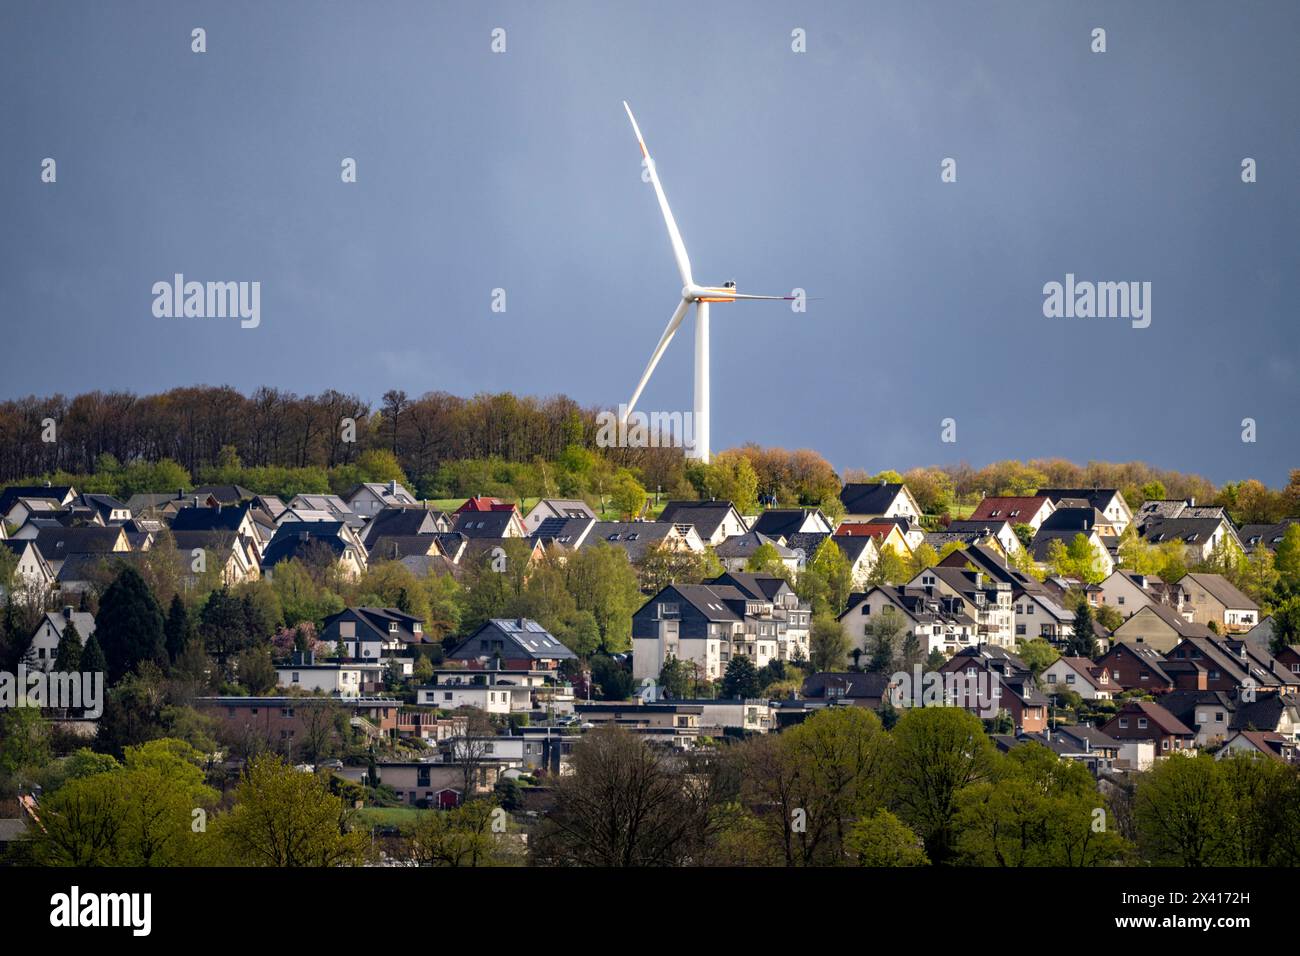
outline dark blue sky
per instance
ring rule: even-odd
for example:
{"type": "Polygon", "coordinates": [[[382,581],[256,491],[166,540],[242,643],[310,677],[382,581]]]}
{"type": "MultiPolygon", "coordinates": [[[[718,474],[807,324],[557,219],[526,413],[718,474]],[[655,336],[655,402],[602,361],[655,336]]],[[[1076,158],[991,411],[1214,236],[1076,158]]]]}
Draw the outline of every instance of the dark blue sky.
{"type": "MultiPolygon", "coordinates": [[[[200,383],[355,391],[375,401],[385,389],[567,393],[586,405],[625,402],[676,300],[680,283],[620,100],[629,99],[648,140],[700,280],[783,294],[798,285],[819,298],[800,316],[776,303],[713,307],[714,448],[750,441],[821,450],[838,467],[878,468],[1030,456],[1144,460],[1225,480],[1255,476],[1277,485],[1297,461],[1297,307],[1300,218],[1300,5],[1290,2],[862,2],[450,3],[56,3],[7,0],[0,8],[0,396],[200,383]],[[1138,331],[1122,320],[1044,318],[1042,285],[1070,272],[1082,279],[1152,282],[1152,326],[1138,331]],[[261,280],[262,324],[153,317],[151,285],[180,272],[195,280],[261,280]],[[39,183],[40,160],[58,160],[58,184],[39,183]],[[344,156],[358,159],[359,183],[339,182],[344,156]],[[939,182],[942,158],[958,159],[958,183],[939,182]],[[208,53],[190,53],[192,27],[207,28],[208,53]],[[942,418],[958,420],[958,443],[940,443],[942,418]],[[1258,160],[1259,183],[1241,183],[1240,161],[1258,160]],[[490,30],[507,29],[507,53],[490,53],[490,30]],[[1089,52],[1094,26],[1106,28],[1108,53],[1089,52]],[[1240,421],[1258,420],[1258,443],[1242,444],[1240,421]],[[807,30],[808,53],[790,52],[792,28],[807,30]],[[507,313],[489,310],[492,288],[507,289],[507,313]]],[[[646,409],[690,408],[692,337],[684,325],[641,402],[646,409]]]]}

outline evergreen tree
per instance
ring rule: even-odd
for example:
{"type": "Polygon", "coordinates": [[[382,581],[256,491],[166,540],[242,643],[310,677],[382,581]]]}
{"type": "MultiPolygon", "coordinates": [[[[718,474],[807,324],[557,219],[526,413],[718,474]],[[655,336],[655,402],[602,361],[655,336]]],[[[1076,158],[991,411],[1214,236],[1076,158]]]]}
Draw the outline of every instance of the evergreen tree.
{"type": "Polygon", "coordinates": [[[196,636],[196,631],[191,617],[182,598],[178,594],[173,596],[164,628],[166,649],[170,660],[174,664],[191,644],[196,636]]]}
{"type": "Polygon", "coordinates": [[[72,673],[80,670],[83,653],[83,643],[74,622],[69,621],[61,634],[53,670],[65,673],[72,673]]]}
{"type": "Polygon", "coordinates": [[[757,671],[751,658],[743,653],[731,656],[723,680],[722,693],[725,698],[755,699],[761,691],[757,671]]]}
{"type": "Polygon", "coordinates": [[[80,670],[86,673],[103,673],[107,671],[107,664],[105,656],[97,636],[93,633],[86,642],[82,651],[79,664],[80,670]]]}
{"type": "Polygon", "coordinates": [[[161,664],[167,663],[163,613],[145,581],[133,567],[125,567],[105,591],[101,600],[95,635],[108,662],[108,684],[115,684],[144,660],[161,664]]]}

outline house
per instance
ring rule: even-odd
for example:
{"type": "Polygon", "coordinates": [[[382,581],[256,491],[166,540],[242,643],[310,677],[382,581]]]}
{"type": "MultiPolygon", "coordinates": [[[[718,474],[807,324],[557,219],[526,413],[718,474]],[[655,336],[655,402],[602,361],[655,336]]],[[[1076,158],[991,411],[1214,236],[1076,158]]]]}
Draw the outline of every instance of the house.
{"type": "Polygon", "coordinates": [[[1111,682],[1109,672],[1102,666],[1087,658],[1062,656],[1041,672],[1040,684],[1049,695],[1062,688],[1077,693],[1085,700],[1109,700],[1120,689],[1111,682]]]}
{"type": "MultiPolygon", "coordinates": [[[[1040,690],[1028,666],[1018,657],[995,645],[977,645],[959,651],[938,670],[942,674],[964,675],[968,682],[982,674],[988,676],[988,686],[1000,712],[1004,711],[1011,717],[1017,733],[1039,733],[1047,727],[1049,700],[1040,690]]],[[[987,705],[981,693],[980,698],[967,701],[965,707],[978,713],[987,705]]]]}
{"type": "Polygon", "coordinates": [[[1257,548],[1261,546],[1270,551],[1275,551],[1277,547],[1281,543],[1288,528],[1296,524],[1300,524],[1300,518],[1289,517],[1276,524],[1251,524],[1243,525],[1238,532],[1239,538],[1247,553],[1251,553],[1257,548]]]}
{"type": "Polygon", "coordinates": [[[845,510],[846,520],[861,521],[879,517],[905,517],[918,522],[923,511],[912,494],[903,483],[892,483],[882,480],[877,482],[851,482],[844,485],[840,492],[840,500],[845,510]]]}
{"type": "Polygon", "coordinates": [[[715,548],[715,553],[727,571],[745,571],[747,563],[760,546],[769,545],[774,550],[782,566],[792,575],[797,572],[805,559],[802,553],[764,534],[754,531],[728,538],[715,548]]]}
{"type": "MultiPolygon", "coordinates": [[[[509,765],[495,760],[479,759],[467,768],[465,764],[451,761],[391,761],[379,763],[375,767],[380,783],[394,791],[399,799],[411,806],[448,810],[459,806],[467,796],[481,793],[490,793],[509,765]],[[467,771],[472,778],[470,785],[473,793],[468,795],[464,794],[467,771]]],[[[369,771],[368,765],[347,766],[338,772],[339,776],[357,783],[364,782],[369,771]]]]}
{"type": "MultiPolygon", "coordinates": [[[[1257,650],[1266,653],[1272,653],[1273,639],[1273,616],[1269,615],[1261,620],[1258,624],[1243,635],[1241,638],[1257,650]]],[[[1289,648],[1282,648],[1276,656],[1281,660],[1283,654],[1287,652],[1289,648]]]]}
{"type": "Polygon", "coordinates": [[[1111,683],[1121,692],[1135,690],[1153,694],[1158,694],[1174,690],[1175,680],[1165,668],[1166,662],[1163,656],[1151,646],[1144,644],[1115,643],[1107,653],[1096,662],[1098,667],[1105,670],[1111,683]]]}
{"type": "Polygon", "coordinates": [[[869,659],[874,649],[867,640],[871,623],[891,613],[900,615],[906,631],[917,639],[920,651],[927,655],[935,651],[950,655],[977,642],[977,623],[969,614],[962,599],[951,595],[928,592],[923,588],[881,585],[849,596],[846,609],[837,619],[853,648],[869,659]]]}
{"type": "Polygon", "coordinates": [[[1059,542],[1061,546],[1068,548],[1081,533],[1087,539],[1094,552],[1094,565],[1104,578],[1114,570],[1115,560],[1111,553],[1110,545],[1098,532],[1095,528],[1085,531],[1072,528],[1061,528],[1051,529],[1044,527],[1037,532],[1030,545],[1029,552],[1036,565],[1045,569],[1050,567],[1053,546],[1053,542],[1059,542]]]}
{"type": "Polygon", "coordinates": [[[132,516],[131,512],[127,505],[114,497],[106,494],[90,493],[84,493],[79,498],[74,500],[73,506],[74,510],[80,509],[93,513],[104,526],[119,524],[130,520],[132,516]]]}
{"type": "Polygon", "coordinates": [[[1163,604],[1181,614],[1185,597],[1183,590],[1178,584],[1166,584],[1158,575],[1142,574],[1121,568],[1117,568],[1100,584],[1102,603],[1117,609],[1126,616],[1131,616],[1143,607],[1153,603],[1163,604]]]}
{"type": "Polygon", "coordinates": [[[262,572],[273,578],[275,565],[294,558],[307,562],[326,560],[334,562],[343,576],[352,579],[358,577],[366,569],[367,559],[365,549],[350,526],[341,521],[323,521],[319,522],[291,522],[281,525],[262,554],[262,572]]]}
{"type": "Polygon", "coordinates": [[[678,749],[688,749],[696,744],[701,734],[704,712],[701,704],[672,701],[646,702],[638,698],[631,701],[592,702],[576,705],[575,710],[582,722],[598,726],[618,726],[642,738],[678,749]]]}
{"type": "Polygon", "coordinates": [[[398,729],[400,700],[383,697],[334,697],[295,695],[257,697],[241,696],[215,696],[194,698],[194,706],[202,714],[218,721],[220,738],[227,739],[255,736],[289,753],[333,725],[335,714],[342,713],[356,726],[370,729],[372,736],[391,734],[398,729]]]}
{"type": "MultiPolygon", "coordinates": [[[[1205,671],[1204,680],[1198,679],[1196,689],[1219,690],[1233,692],[1249,689],[1261,693],[1292,693],[1300,691],[1300,675],[1296,675],[1270,655],[1257,652],[1245,641],[1218,638],[1211,636],[1185,638],[1165,654],[1167,671],[1171,663],[1188,662],[1205,671]]],[[[1176,678],[1175,685],[1182,686],[1176,678]]]]}
{"type": "Polygon", "coordinates": [[[784,661],[808,660],[812,613],[810,604],[801,600],[786,580],[776,576],[743,572],[727,572],[703,583],[710,586],[735,588],[745,600],[744,642],[733,646],[733,651],[756,656],[756,641],[764,639],[774,631],[777,643],[777,657],[784,661]]]}
{"type": "Polygon", "coordinates": [[[106,555],[112,553],[131,552],[131,548],[125,530],[119,526],[110,528],[92,527],[43,528],[33,540],[36,547],[57,575],[65,559],[74,554],[89,554],[106,555]]]}
{"type": "Polygon", "coordinates": [[[556,547],[562,554],[578,550],[586,543],[587,537],[599,521],[593,517],[578,517],[570,518],[557,517],[546,519],[539,524],[531,536],[546,548],[556,547]]]}
{"type": "Polygon", "coordinates": [[[494,497],[484,496],[471,496],[456,510],[455,515],[468,512],[481,513],[496,511],[515,511],[516,507],[513,502],[508,502],[494,497]]]}
{"type": "Polygon", "coordinates": [[[1121,742],[1140,740],[1151,742],[1159,756],[1168,756],[1178,753],[1194,753],[1196,733],[1163,707],[1153,702],[1132,699],[1124,702],[1117,714],[1100,728],[1103,733],[1121,742]]]}
{"type": "Polygon", "coordinates": [[[1134,518],[1134,523],[1140,534],[1148,522],[1154,519],[1224,517],[1226,511],[1220,506],[1197,506],[1193,497],[1185,499],[1153,499],[1145,501],[1140,507],[1134,518]]]}
{"type": "Polygon", "coordinates": [[[429,557],[442,555],[437,537],[431,534],[416,534],[414,535],[381,535],[371,538],[367,543],[368,558],[370,562],[385,561],[400,561],[408,557],[429,557]]]}
{"type": "Polygon", "coordinates": [[[1036,532],[1041,526],[1043,522],[1055,509],[1051,499],[1044,495],[1034,496],[990,496],[982,499],[970,516],[969,521],[988,522],[1004,521],[1013,526],[1022,524],[1030,527],[1036,532]]]}
{"type": "Polygon", "coordinates": [[[1094,529],[1101,538],[1116,538],[1119,533],[1114,522],[1095,508],[1083,502],[1075,502],[1068,499],[1062,499],[1051,514],[1041,523],[1039,531],[1066,531],[1086,534],[1094,529]]]}
{"type": "Polygon", "coordinates": [[[1183,723],[1195,730],[1195,747],[1202,748],[1216,746],[1224,742],[1234,731],[1232,726],[1238,705],[1232,694],[1222,691],[1199,689],[1177,689],[1161,696],[1160,701],[1161,705],[1183,723]]]}
{"type": "Polygon", "coordinates": [[[242,538],[233,532],[213,530],[209,531],[179,531],[172,534],[173,542],[182,559],[180,564],[188,585],[192,586],[199,576],[206,571],[219,570],[221,582],[227,586],[257,579],[260,575],[260,556],[255,539],[242,538]]]}
{"type": "Polygon", "coordinates": [[[1186,611],[1190,612],[1193,623],[1209,625],[1213,621],[1222,632],[1247,632],[1259,623],[1259,605],[1220,574],[1189,572],[1178,583],[1187,596],[1186,611]]]}
{"type": "Polygon", "coordinates": [[[95,631],[95,619],[90,613],[78,611],[71,606],[65,606],[61,610],[45,612],[32,639],[26,656],[37,667],[44,671],[51,671],[57,658],[59,644],[67,627],[71,623],[75,628],[83,645],[95,631]]]}
{"type": "Polygon", "coordinates": [[[749,530],[777,539],[787,539],[792,535],[802,533],[829,533],[833,530],[830,522],[818,508],[797,508],[793,509],[773,508],[764,511],[758,516],[749,530]]]}
{"type": "Polygon", "coordinates": [[[1259,731],[1239,730],[1226,740],[1223,747],[1214,754],[1216,760],[1240,754],[1245,754],[1274,760],[1294,766],[1298,761],[1295,742],[1278,734],[1259,731]]]}
{"type": "Polygon", "coordinates": [[[382,536],[401,536],[434,535],[451,531],[451,521],[443,512],[430,510],[419,507],[386,507],[372,515],[361,534],[361,540],[369,549],[373,540],[382,536]]]}
{"type": "Polygon", "coordinates": [[[1230,519],[1222,515],[1215,517],[1201,517],[1151,518],[1144,523],[1139,532],[1148,543],[1158,545],[1173,541],[1181,541],[1185,548],[1186,561],[1190,565],[1206,562],[1212,555],[1216,547],[1225,541],[1244,551],[1244,547],[1230,519]]]}
{"type": "Polygon", "coordinates": [[[1122,534],[1125,529],[1133,520],[1133,513],[1123,496],[1117,489],[1095,489],[1039,488],[1036,494],[1048,498],[1057,509],[1063,499],[1082,500],[1106,518],[1114,526],[1116,534],[1122,534]]]}
{"type": "Polygon", "coordinates": [[[194,488],[191,494],[204,499],[204,503],[210,506],[220,505],[235,506],[258,497],[255,492],[237,484],[226,485],[205,485],[194,488]]]}
{"type": "Polygon", "coordinates": [[[993,578],[982,571],[939,565],[923,570],[906,584],[911,588],[921,588],[928,594],[942,594],[959,598],[963,601],[965,614],[976,622],[976,640],[1008,649],[1016,644],[1014,610],[1011,585],[1007,582],[993,578]]]}
{"type": "MultiPolygon", "coordinates": [[[[983,544],[990,538],[996,542],[996,550],[1008,555],[1020,553],[1025,550],[1010,521],[994,519],[990,520],[954,520],[940,533],[944,534],[963,537],[962,545],[983,544]]],[[[941,546],[948,542],[943,540],[941,546]]]]}
{"type": "Polygon", "coordinates": [[[458,511],[452,518],[452,529],[468,538],[492,538],[499,539],[517,537],[525,537],[523,522],[512,504],[509,509],[471,510],[458,511]]]}
{"type": "Polygon", "coordinates": [[[659,515],[659,521],[693,525],[701,540],[707,545],[716,546],[729,537],[745,533],[749,530],[741,516],[730,501],[712,499],[705,501],[669,500],[659,515]]]}
{"type": "Polygon", "coordinates": [[[295,653],[295,660],[276,667],[279,686],[314,693],[346,698],[359,696],[363,693],[364,685],[376,683],[382,676],[382,668],[377,663],[373,666],[359,663],[316,663],[311,652],[295,653]]]}
{"type": "Polygon", "coordinates": [[[1013,600],[1016,641],[1040,638],[1058,646],[1066,643],[1074,637],[1075,610],[1066,607],[1054,593],[1045,589],[1023,592],[1013,600]]]}
{"type": "Polygon", "coordinates": [[[54,486],[48,483],[38,486],[9,486],[0,492],[0,519],[16,527],[20,527],[27,519],[33,509],[29,502],[43,501],[47,503],[44,510],[58,510],[68,507],[78,497],[75,488],[69,485],[54,486]]]}
{"type": "Polygon", "coordinates": [[[1113,632],[1114,641],[1127,644],[1146,644],[1164,655],[1182,640],[1191,637],[1202,638],[1215,636],[1206,625],[1192,623],[1169,607],[1159,604],[1150,604],[1141,608],[1113,632]]]}
{"type": "Polygon", "coordinates": [[[652,549],[663,546],[675,551],[701,553],[705,550],[705,545],[694,527],[665,521],[635,521],[629,522],[597,521],[583,538],[581,547],[604,544],[624,550],[630,562],[637,563],[652,549]]]}
{"type": "Polygon", "coordinates": [[[535,692],[554,676],[552,671],[535,671],[527,669],[462,669],[436,669],[431,683],[417,688],[417,705],[435,706],[445,711],[453,711],[462,707],[472,707],[489,714],[502,714],[532,712],[535,692]]]}
{"type": "Polygon", "coordinates": [[[807,658],[812,609],[800,601],[784,579],[731,572],[700,585],[670,585],[660,590],[633,615],[633,676],[636,681],[657,680],[668,658],[695,662],[703,679],[721,678],[733,654],[748,655],[759,669],[774,659],[794,660],[807,658]]]}
{"type": "Polygon", "coordinates": [[[445,657],[449,661],[462,661],[482,665],[497,661],[504,670],[555,671],[563,661],[576,660],[576,655],[533,619],[521,618],[517,619],[489,619],[445,657]]]}
{"type": "MultiPolygon", "coordinates": [[[[0,540],[0,546],[8,550],[15,560],[13,581],[16,589],[24,592],[31,597],[43,598],[55,585],[56,573],[41,553],[33,540],[13,539],[0,540]]],[[[5,587],[0,583],[0,597],[8,598],[5,587]]]]}
{"type": "Polygon", "coordinates": [[[383,659],[400,659],[406,662],[402,669],[404,674],[410,674],[411,654],[416,646],[434,643],[424,634],[422,619],[392,607],[354,606],[326,618],[318,639],[330,645],[342,645],[349,659],[363,661],[379,661],[383,659]]]}
{"type": "Polygon", "coordinates": [[[598,515],[594,511],[586,502],[579,499],[562,499],[542,498],[527,513],[523,519],[527,535],[536,534],[542,522],[553,519],[597,519],[598,515]]]}
{"type": "Polygon", "coordinates": [[[800,694],[803,698],[814,700],[822,700],[834,703],[868,708],[879,711],[888,700],[894,706],[901,706],[902,700],[897,698],[896,689],[892,676],[880,673],[835,672],[817,672],[804,679],[800,694]]]}
{"type": "Polygon", "coordinates": [[[363,518],[370,518],[387,508],[402,508],[419,505],[417,500],[399,481],[391,480],[387,482],[376,483],[372,482],[360,484],[343,496],[344,503],[349,511],[363,518]]]}
{"type": "Polygon", "coordinates": [[[910,560],[914,549],[909,542],[902,526],[893,521],[842,522],[833,534],[837,540],[842,537],[868,536],[874,539],[878,554],[887,549],[893,550],[897,556],[905,560],[910,560]]]}
{"type": "Polygon", "coordinates": [[[354,529],[361,529],[365,522],[363,517],[354,513],[341,496],[330,494],[297,494],[287,504],[286,510],[275,518],[277,525],[298,521],[309,522],[317,521],[342,522],[354,529]]]}

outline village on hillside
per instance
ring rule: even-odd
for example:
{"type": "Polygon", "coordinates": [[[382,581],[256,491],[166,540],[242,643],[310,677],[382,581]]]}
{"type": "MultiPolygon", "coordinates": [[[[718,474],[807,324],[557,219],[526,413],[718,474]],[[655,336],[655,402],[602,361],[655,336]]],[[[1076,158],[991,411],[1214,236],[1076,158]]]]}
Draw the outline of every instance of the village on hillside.
{"type": "Polygon", "coordinates": [[[213,817],[212,838],[190,832],[188,810],[159,861],[174,864],[298,862],[242,826],[269,787],[346,821],[310,851],[323,863],[873,865],[1293,864],[1300,841],[1231,839],[1234,826],[1297,828],[1284,809],[1300,798],[1300,481],[1268,498],[1267,522],[1234,521],[1259,483],[1216,490],[1216,503],[1166,495],[1164,487],[1015,487],[1012,494],[935,495],[936,470],[856,476],[814,504],[800,504],[757,473],[777,451],[748,448],[687,469],[700,484],[692,497],[648,493],[635,467],[594,495],[427,497],[413,490],[391,453],[367,458],[395,476],[326,492],[285,493],[228,482],[109,493],[47,479],[0,490],[3,670],[12,674],[103,674],[102,700],[46,700],[0,713],[7,754],[0,762],[0,851],[13,863],[140,864],[142,849],[127,831],[98,841],[77,806],[103,786],[115,813],[131,816],[142,773],[213,817]],[[615,842],[602,822],[642,787],[663,825],[615,842]],[[1226,835],[1193,847],[1164,812],[1172,800],[1226,835]],[[1277,799],[1244,808],[1226,780],[1252,773],[1277,799]],[[709,495],[711,476],[742,490],[748,500],[709,495]],[[1007,824],[1033,818],[1030,837],[1007,824]]]}

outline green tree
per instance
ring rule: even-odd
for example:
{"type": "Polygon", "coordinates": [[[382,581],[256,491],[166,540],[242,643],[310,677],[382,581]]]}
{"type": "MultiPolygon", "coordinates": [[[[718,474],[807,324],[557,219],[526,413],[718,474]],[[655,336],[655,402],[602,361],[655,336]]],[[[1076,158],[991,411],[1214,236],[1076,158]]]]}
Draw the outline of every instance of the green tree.
{"type": "Polygon", "coordinates": [[[114,685],[143,661],[162,665],[167,663],[162,614],[157,602],[140,575],[133,567],[125,566],[101,596],[95,636],[108,663],[107,682],[114,685]]]}
{"type": "Polygon", "coordinates": [[[608,652],[619,652],[629,648],[631,641],[631,618],[643,601],[636,574],[623,550],[602,542],[582,549],[568,560],[566,567],[568,587],[575,600],[578,609],[591,612],[600,630],[602,648],[608,652]]]}
{"type": "Polygon", "coordinates": [[[176,594],[172,599],[164,626],[165,644],[170,659],[173,664],[179,659],[195,640],[197,636],[190,614],[180,595],[176,594]]]}
{"type": "Polygon", "coordinates": [[[107,663],[102,648],[96,635],[92,634],[87,641],[83,649],[79,664],[81,670],[88,673],[105,673],[107,669],[107,663]]]}
{"type": "Polygon", "coordinates": [[[851,647],[851,643],[841,624],[833,615],[822,614],[814,617],[810,634],[810,658],[814,671],[842,671],[847,664],[847,656],[851,647]]]}
{"type": "Polygon", "coordinates": [[[743,654],[734,654],[728,663],[722,682],[722,695],[727,698],[753,699],[757,697],[761,690],[757,670],[751,658],[743,654]]]}
{"type": "Polygon", "coordinates": [[[965,710],[951,707],[932,707],[907,709],[891,733],[894,744],[891,765],[893,788],[893,808],[904,822],[922,838],[929,859],[937,864],[950,863],[956,852],[958,795],[964,788],[990,778],[993,770],[994,751],[979,718],[965,710]]]}
{"type": "Polygon", "coordinates": [[[80,670],[82,655],[84,650],[81,637],[74,622],[68,621],[65,626],[57,647],[56,657],[53,670],[65,673],[72,673],[80,670]]]}
{"type": "Polygon", "coordinates": [[[919,837],[892,813],[882,808],[856,821],[850,828],[845,841],[848,853],[859,865],[871,867],[910,867],[925,866],[930,863],[919,837]]]}
{"type": "Polygon", "coordinates": [[[365,859],[366,835],[348,826],[352,814],[340,798],[331,793],[325,775],[299,772],[276,755],[265,754],[252,758],[237,789],[234,808],[218,820],[213,832],[224,859],[232,865],[286,867],[313,867],[359,865],[365,859]]]}
{"type": "Polygon", "coordinates": [[[1134,810],[1140,849],[1145,859],[1154,865],[1188,867],[1232,865],[1237,861],[1231,827],[1224,825],[1232,819],[1232,798],[1217,762],[1208,755],[1160,760],[1138,781],[1134,810]]]}

